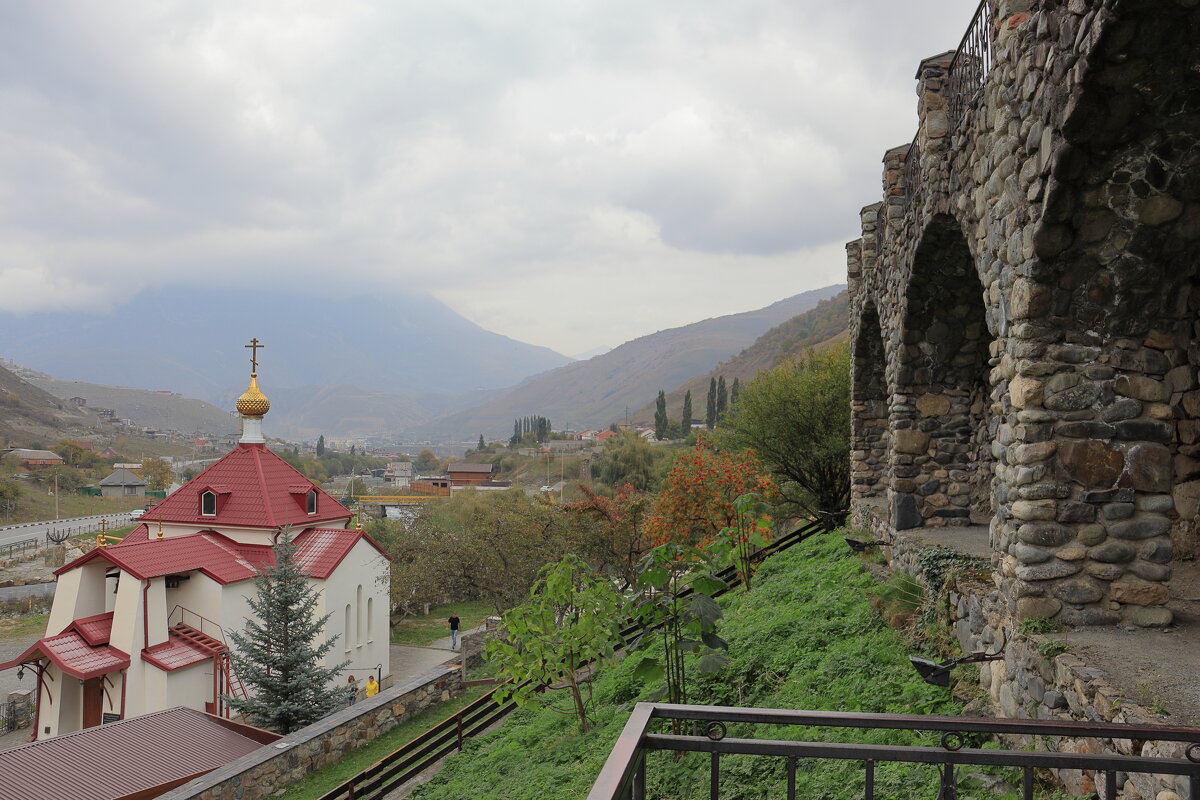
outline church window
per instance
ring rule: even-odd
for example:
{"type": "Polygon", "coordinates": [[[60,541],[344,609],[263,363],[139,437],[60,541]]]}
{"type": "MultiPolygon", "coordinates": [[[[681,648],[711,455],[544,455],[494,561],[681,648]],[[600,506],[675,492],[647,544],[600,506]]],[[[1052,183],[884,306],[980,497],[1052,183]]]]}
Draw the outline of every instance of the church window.
{"type": "Polygon", "coordinates": [[[308,492],[306,498],[306,509],[308,514],[311,515],[315,514],[317,510],[317,494],[315,489],[308,492]]]}
{"type": "Polygon", "coordinates": [[[369,597],[367,601],[367,639],[368,643],[373,642],[372,631],[372,618],[373,598],[369,597]]]}
{"type": "Polygon", "coordinates": [[[356,634],[355,639],[357,645],[361,646],[363,641],[362,632],[362,586],[358,585],[356,592],[356,634]]]}
{"type": "Polygon", "coordinates": [[[211,491],[204,491],[201,496],[201,515],[206,516],[216,516],[216,494],[211,491]]]}
{"type": "Polygon", "coordinates": [[[346,603],[344,614],[344,636],[345,652],[349,653],[351,649],[352,643],[350,638],[351,628],[351,605],[346,603]]]}

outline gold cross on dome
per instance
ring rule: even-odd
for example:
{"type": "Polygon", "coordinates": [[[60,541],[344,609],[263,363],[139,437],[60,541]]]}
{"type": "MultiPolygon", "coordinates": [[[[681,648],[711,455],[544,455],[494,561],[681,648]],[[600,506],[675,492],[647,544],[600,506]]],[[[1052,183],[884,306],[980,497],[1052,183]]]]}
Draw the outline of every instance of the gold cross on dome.
{"type": "Polygon", "coordinates": [[[266,346],[259,342],[259,341],[256,337],[251,339],[251,343],[243,346],[252,350],[252,356],[251,360],[252,368],[252,372],[256,373],[257,369],[257,349],[266,346]]]}

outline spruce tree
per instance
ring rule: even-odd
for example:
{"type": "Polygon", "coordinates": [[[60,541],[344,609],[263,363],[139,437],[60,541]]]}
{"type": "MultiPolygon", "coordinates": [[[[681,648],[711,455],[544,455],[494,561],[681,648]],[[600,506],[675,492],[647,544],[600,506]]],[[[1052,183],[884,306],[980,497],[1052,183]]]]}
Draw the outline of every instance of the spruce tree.
{"type": "Polygon", "coordinates": [[[718,422],[724,417],[728,406],[728,397],[727,388],[724,376],[720,376],[717,384],[716,407],[716,418],[718,422]]]}
{"type": "Polygon", "coordinates": [[[480,432],[477,448],[477,451],[482,452],[486,449],[486,444],[484,438],[480,432]]]}
{"type": "Polygon", "coordinates": [[[656,400],[655,423],[655,435],[658,440],[664,440],[668,438],[668,418],[666,404],[665,392],[660,389],[656,400]]]}
{"type": "Polygon", "coordinates": [[[715,427],[716,421],[716,409],[717,383],[715,378],[711,378],[707,397],[706,412],[706,427],[711,430],[715,427]]]}
{"type": "Polygon", "coordinates": [[[685,438],[690,434],[692,419],[692,398],[690,388],[685,394],[682,411],[681,420],[681,438],[685,438]]]}
{"type": "Polygon", "coordinates": [[[331,614],[315,616],[320,594],[309,582],[296,561],[296,546],[292,543],[290,532],[285,528],[274,548],[275,564],[255,576],[255,595],[247,599],[251,612],[242,632],[228,631],[233,644],[232,659],[237,673],[249,689],[250,697],[246,699],[227,696],[225,700],[232,709],[250,716],[255,724],[287,734],[324,717],[345,702],[346,690],[335,680],[349,661],[328,669],[325,665],[325,655],[332,649],[337,638],[319,639],[331,614]]]}

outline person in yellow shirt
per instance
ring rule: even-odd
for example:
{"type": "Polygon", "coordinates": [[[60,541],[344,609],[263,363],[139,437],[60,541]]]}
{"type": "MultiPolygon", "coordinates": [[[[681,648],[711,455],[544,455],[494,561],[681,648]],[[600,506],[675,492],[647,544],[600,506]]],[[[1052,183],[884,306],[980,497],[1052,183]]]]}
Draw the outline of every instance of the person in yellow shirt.
{"type": "Polygon", "coordinates": [[[370,675],[365,686],[365,697],[369,699],[378,693],[380,686],[373,675],[370,675]]]}

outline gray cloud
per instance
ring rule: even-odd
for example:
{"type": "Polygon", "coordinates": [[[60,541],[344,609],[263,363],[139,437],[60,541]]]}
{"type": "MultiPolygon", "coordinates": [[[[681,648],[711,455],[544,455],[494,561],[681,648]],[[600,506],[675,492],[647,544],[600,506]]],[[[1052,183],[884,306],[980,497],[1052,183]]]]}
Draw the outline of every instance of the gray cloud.
{"type": "Polygon", "coordinates": [[[955,46],[974,6],[964,0],[801,2],[797,0],[477,3],[198,3],[78,2],[0,6],[0,312],[115,305],[144,287],[171,284],[289,286],[345,295],[373,285],[428,289],[469,317],[501,333],[572,352],[715,314],[744,310],[842,278],[841,244],[854,235],[857,209],[878,198],[879,156],[909,138],[916,123],[912,76],[919,58],[955,46]]]}

